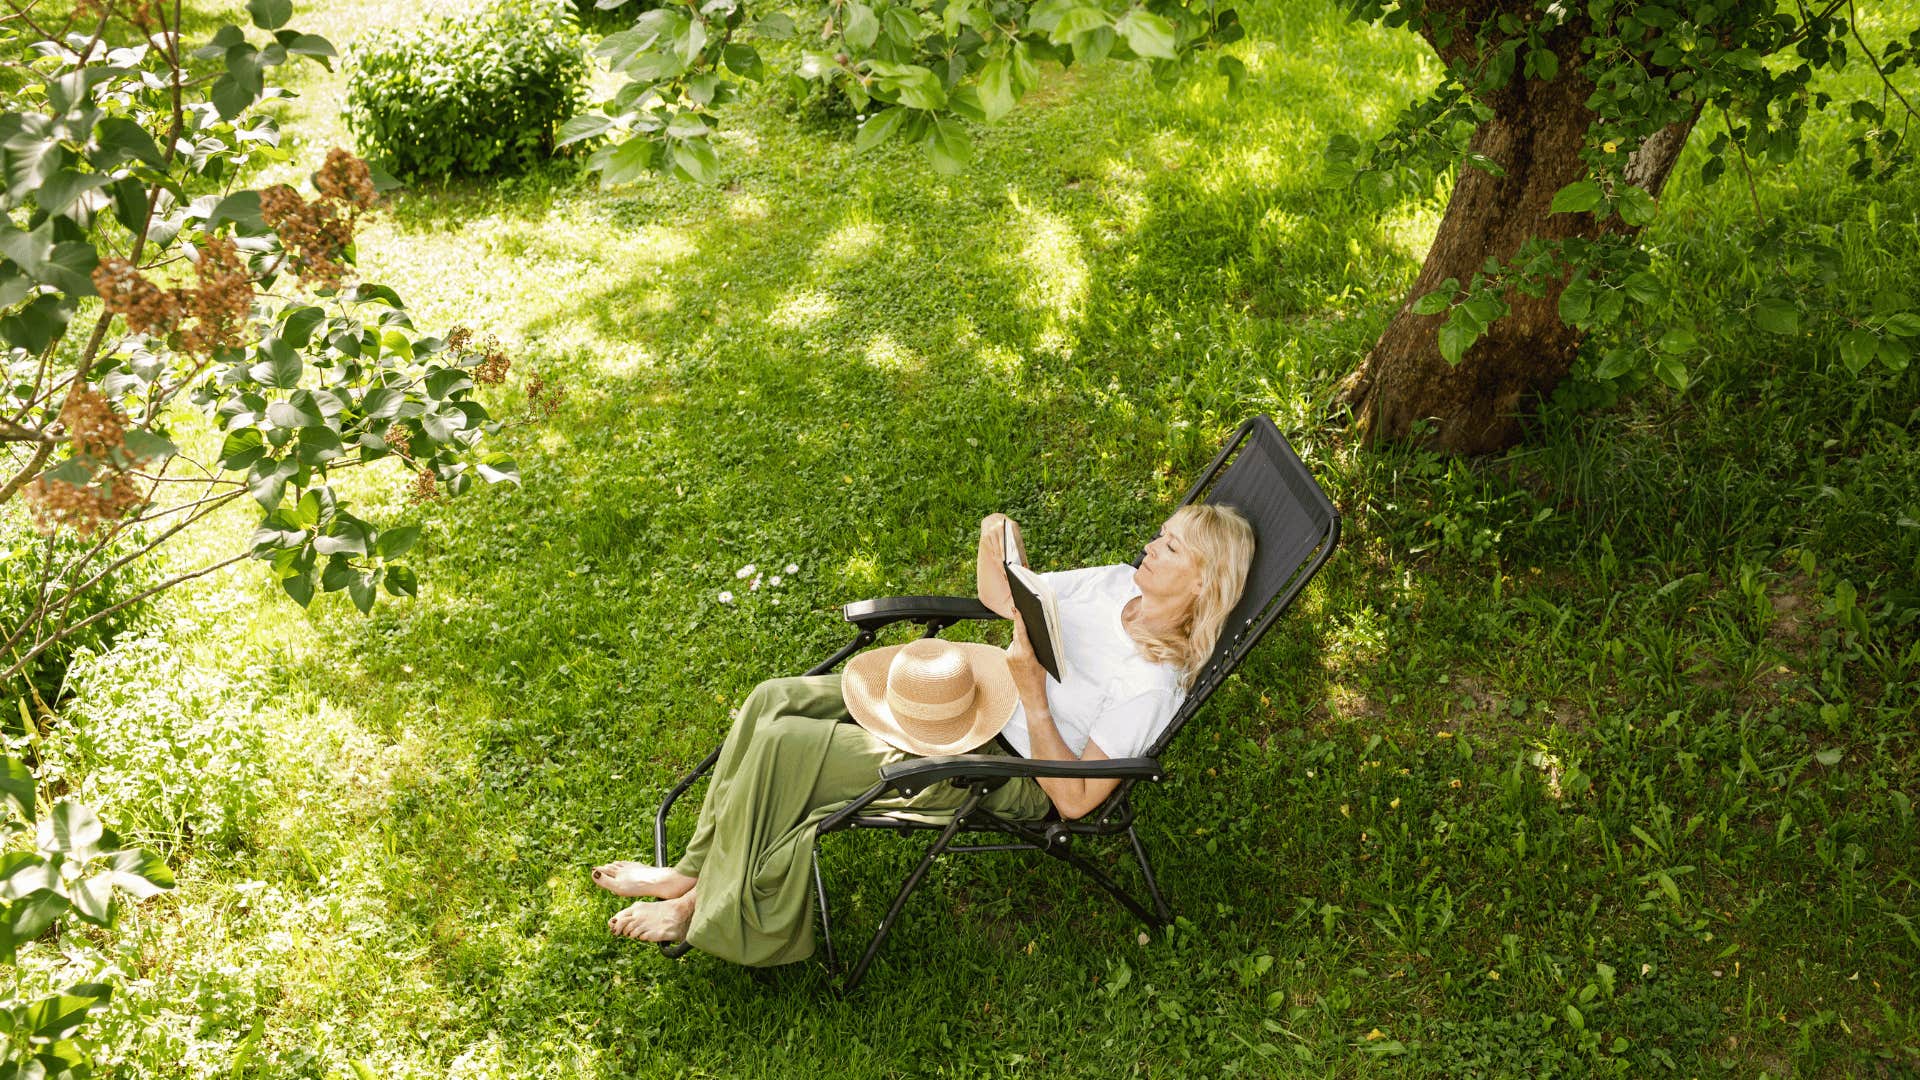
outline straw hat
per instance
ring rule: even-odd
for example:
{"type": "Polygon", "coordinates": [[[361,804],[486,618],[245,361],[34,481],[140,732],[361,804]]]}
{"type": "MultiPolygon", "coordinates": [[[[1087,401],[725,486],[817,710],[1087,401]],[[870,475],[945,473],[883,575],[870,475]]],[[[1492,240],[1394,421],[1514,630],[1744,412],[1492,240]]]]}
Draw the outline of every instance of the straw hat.
{"type": "Polygon", "coordinates": [[[845,703],[855,722],[890,745],[913,754],[927,756],[965,753],[987,742],[1006,725],[1019,698],[1003,651],[991,645],[922,638],[900,646],[883,647],[860,654],[847,663],[841,689],[845,703]]]}

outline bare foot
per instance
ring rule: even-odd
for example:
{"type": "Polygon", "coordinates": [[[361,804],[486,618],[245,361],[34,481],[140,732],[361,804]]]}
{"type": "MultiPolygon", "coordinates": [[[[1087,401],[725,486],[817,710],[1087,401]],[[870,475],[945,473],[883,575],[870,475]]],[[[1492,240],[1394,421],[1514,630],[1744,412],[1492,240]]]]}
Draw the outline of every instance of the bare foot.
{"type": "Polygon", "coordinates": [[[640,898],[676,899],[683,896],[695,886],[697,879],[679,873],[671,868],[658,867],[638,862],[621,860],[593,868],[592,877],[596,885],[618,896],[640,898]]]}
{"type": "Polygon", "coordinates": [[[612,933],[642,941],[657,942],[679,942],[685,940],[694,906],[694,895],[689,893],[681,898],[654,902],[638,901],[615,915],[609,922],[609,928],[612,933]]]}

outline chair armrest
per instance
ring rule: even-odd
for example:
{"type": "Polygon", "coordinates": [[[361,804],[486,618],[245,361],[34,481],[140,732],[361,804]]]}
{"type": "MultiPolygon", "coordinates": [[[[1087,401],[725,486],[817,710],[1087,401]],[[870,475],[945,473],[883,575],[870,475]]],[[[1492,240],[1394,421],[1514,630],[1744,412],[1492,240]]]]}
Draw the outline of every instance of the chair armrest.
{"type": "Polygon", "coordinates": [[[908,596],[870,599],[847,604],[842,608],[845,620],[867,631],[874,631],[898,621],[936,621],[947,624],[964,619],[1001,619],[1000,615],[984,605],[977,598],[948,596],[908,596]]]}
{"type": "Polygon", "coordinates": [[[960,778],[1001,779],[1023,777],[1041,778],[1124,779],[1159,781],[1164,774],[1159,762],[1152,758],[1102,759],[1092,761],[1031,759],[999,755],[955,755],[907,759],[884,766],[879,771],[882,783],[906,795],[912,795],[936,782],[960,778]]]}

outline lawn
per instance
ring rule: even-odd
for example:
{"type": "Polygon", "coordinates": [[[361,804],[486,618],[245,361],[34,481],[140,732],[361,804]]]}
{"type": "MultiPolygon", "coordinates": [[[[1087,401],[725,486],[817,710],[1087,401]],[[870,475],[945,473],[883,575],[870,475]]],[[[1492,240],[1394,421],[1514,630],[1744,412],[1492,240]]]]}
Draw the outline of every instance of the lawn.
{"type": "MultiPolygon", "coordinates": [[[[1782,338],[1709,314],[1778,272],[1786,247],[1755,240],[1754,209],[1730,181],[1702,189],[1695,145],[1648,236],[1676,318],[1701,322],[1688,389],[1579,383],[1543,408],[1527,445],[1486,461],[1355,446],[1327,402],[1404,297],[1444,205],[1445,189],[1383,203],[1331,187],[1320,154],[1332,133],[1375,134],[1438,70],[1414,36],[1347,23],[1338,4],[1316,0],[1250,9],[1244,91],[1200,74],[1165,92],[1125,65],[1057,72],[1001,126],[982,130],[970,172],[940,179],[904,146],[855,155],[850,122],[753,94],[733,112],[717,188],[659,180],[603,192],[564,163],[533,177],[405,191],[359,244],[362,276],[399,289],[422,323],[497,334],[516,361],[503,403],[533,374],[567,389],[554,416],[508,435],[525,483],[407,509],[406,476],[365,480],[351,495],[424,525],[421,595],[359,615],[337,594],[302,612],[251,564],[169,594],[105,651],[77,661],[48,768],[124,833],[168,856],[181,887],[137,909],[102,951],[37,945],[20,967],[28,983],[77,979],[110,962],[130,980],[97,1030],[124,1075],[256,1077],[1910,1075],[1920,1070],[1920,867],[1913,807],[1920,794],[1920,368],[1850,374],[1834,357],[1839,329],[1920,270],[1920,185],[1852,186],[1838,122],[1815,121],[1803,161],[1760,175],[1760,209],[1837,252],[1803,336],[1782,338]],[[1129,559],[1238,421],[1259,412],[1286,430],[1345,516],[1343,549],[1168,756],[1169,781],[1141,792],[1144,832],[1181,919],[1144,939],[1126,912],[1052,866],[1015,856],[938,864],[857,995],[838,999],[818,962],[754,971],[611,939],[589,865],[644,852],[660,796],[715,743],[756,681],[801,670],[848,638],[838,605],[864,596],[969,592],[976,521],[996,509],[1022,521],[1035,564],[1056,568],[1129,559]]],[[[870,928],[916,854],[897,840],[839,835],[825,849],[838,926],[870,928]]],[[[345,142],[342,76],[308,70],[283,120],[293,176],[345,142]]],[[[346,44],[366,26],[419,13],[337,0],[303,4],[296,22],[346,44]]],[[[207,532],[196,551],[244,543],[244,513],[207,532]]],[[[1874,40],[1915,19],[1908,3],[1866,17],[1874,40]]]]}

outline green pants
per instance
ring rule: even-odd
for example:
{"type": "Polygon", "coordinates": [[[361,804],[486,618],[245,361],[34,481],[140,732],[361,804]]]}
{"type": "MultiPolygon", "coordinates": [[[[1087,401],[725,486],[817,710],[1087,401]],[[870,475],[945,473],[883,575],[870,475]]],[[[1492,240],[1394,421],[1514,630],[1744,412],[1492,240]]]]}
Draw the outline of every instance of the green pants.
{"type": "MultiPolygon", "coordinates": [[[[699,880],[688,942],[704,952],[744,965],[769,966],[806,959],[814,949],[813,907],[810,892],[811,855],[817,823],[868,790],[878,779],[879,767],[909,757],[851,722],[840,692],[840,675],[772,679],[757,686],[742,706],[716,762],[688,851],[674,868],[699,880]]],[[[875,801],[870,808],[928,820],[947,821],[968,793],[940,782],[909,798],[895,794],[875,801]]],[[[1008,818],[1038,819],[1051,803],[1035,781],[1022,777],[1002,785],[985,800],[986,807],[1008,818]]]]}

